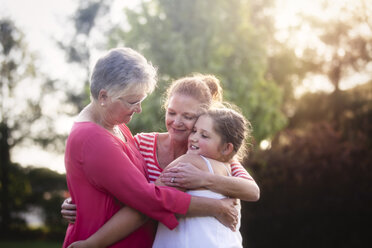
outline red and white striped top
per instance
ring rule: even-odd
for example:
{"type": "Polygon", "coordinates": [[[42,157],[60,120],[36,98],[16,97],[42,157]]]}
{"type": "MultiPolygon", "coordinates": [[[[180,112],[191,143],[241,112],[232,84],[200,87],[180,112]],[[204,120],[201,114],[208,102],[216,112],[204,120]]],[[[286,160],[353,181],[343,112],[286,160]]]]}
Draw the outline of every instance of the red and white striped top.
{"type": "MultiPolygon", "coordinates": [[[[159,165],[156,154],[156,149],[158,137],[158,133],[154,132],[152,133],[140,133],[134,136],[136,144],[146,163],[149,177],[149,180],[152,184],[159,177],[163,170],[159,165]]],[[[243,178],[250,180],[254,180],[253,179],[243,166],[237,161],[233,161],[230,166],[231,166],[231,170],[232,176],[243,178]]]]}

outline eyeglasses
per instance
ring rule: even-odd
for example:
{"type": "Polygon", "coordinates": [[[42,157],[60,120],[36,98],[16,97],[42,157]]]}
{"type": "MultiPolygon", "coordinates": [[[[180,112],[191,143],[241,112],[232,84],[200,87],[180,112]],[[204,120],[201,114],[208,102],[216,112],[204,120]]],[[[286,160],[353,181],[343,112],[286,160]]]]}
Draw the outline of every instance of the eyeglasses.
{"type": "Polygon", "coordinates": [[[120,101],[130,109],[134,109],[136,106],[140,106],[141,103],[146,99],[147,95],[144,95],[146,96],[141,99],[141,100],[133,102],[130,102],[122,98],[123,97],[118,98],[120,101]]]}

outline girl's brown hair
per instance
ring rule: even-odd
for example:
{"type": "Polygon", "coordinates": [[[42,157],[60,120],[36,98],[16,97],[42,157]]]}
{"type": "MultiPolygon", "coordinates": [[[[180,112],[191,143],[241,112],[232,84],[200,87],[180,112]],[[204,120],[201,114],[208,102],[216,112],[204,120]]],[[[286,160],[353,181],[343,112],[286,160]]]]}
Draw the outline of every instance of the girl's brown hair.
{"type": "Polygon", "coordinates": [[[228,157],[229,161],[235,154],[240,161],[247,155],[247,140],[250,139],[251,135],[252,128],[250,122],[242,115],[240,111],[237,107],[226,103],[222,104],[220,103],[216,105],[216,104],[203,114],[208,116],[213,119],[214,123],[214,130],[219,134],[221,138],[222,144],[227,143],[231,143],[233,146],[233,150],[232,154],[228,157]]]}

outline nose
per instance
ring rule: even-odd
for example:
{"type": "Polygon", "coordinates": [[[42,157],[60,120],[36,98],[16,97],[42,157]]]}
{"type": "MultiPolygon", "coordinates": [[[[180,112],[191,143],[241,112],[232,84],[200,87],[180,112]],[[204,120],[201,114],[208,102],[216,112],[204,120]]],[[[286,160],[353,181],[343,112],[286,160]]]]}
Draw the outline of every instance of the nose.
{"type": "Polygon", "coordinates": [[[174,120],[174,124],[178,126],[182,125],[182,120],[180,116],[176,116],[174,120]]]}
{"type": "Polygon", "coordinates": [[[142,111],[142,108],[141,103],[139,103],[135,105],[134,108],[134,112],[139,113],[143,112],[142,111]]]}
{"type": "Polygon", "coordinates": [[[197,133],[190,133],[189,137],[189,141],[196,142],[197,141],[196,134],[197,133]]]}

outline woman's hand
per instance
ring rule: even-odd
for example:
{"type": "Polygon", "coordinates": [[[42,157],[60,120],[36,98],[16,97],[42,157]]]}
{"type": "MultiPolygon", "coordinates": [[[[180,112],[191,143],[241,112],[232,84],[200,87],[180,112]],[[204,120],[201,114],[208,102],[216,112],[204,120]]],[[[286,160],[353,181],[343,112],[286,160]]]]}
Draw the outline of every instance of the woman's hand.
{"type": "Polygon", "coordinates": [[[81,240],[83,241],[77,241],[69,245],[68,248],[101,248],[98,246],[94,246],[96,245],[92,244],[86,240],[81,240]]]}
{"type": "Polygon", "coordinates": [[[201,170],[190,163],[178,163],[177,165],[171,168],[166,168],[160,177],[161,182],[168,186],[178,187],[188,189],[194,189],[198,188],[205,187],[207,183],[207,177],[211,174],[201,170]]]}
{"type": "Polygon", "coordinates": [[[226,198],[221,200],[220,199],[221,205],[221,209],[217,214],[215,217],[224,225],[229,228],[233,231],[235,231],[238,223],[239,217],[239,213],[236,206],[238,205],[238,199],[226,198]]]}
{"type": "Polygon", "coordinates": [[[72,202],[71,198],[67,198],[63,203],[61,206],[61,211],[62,217],[68,221],[70,223],[74,223],[76,218],[76,205],[72,203],[72,202]]]}

